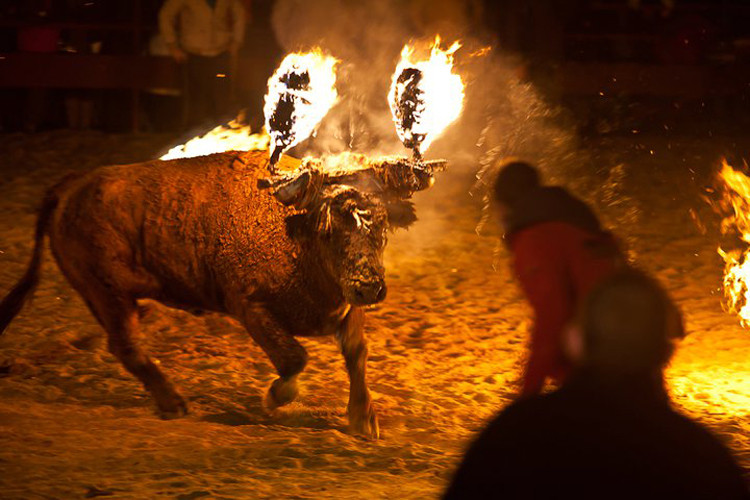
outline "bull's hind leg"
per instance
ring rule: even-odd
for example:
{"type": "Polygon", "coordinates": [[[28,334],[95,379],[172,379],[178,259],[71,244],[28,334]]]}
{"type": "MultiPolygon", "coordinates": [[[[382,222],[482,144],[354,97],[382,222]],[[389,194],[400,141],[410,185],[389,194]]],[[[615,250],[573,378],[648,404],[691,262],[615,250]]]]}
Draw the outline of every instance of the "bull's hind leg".
{"type": "Polygon", "coordinates": [[[257,306],[250,306],[243,312],[242,320],[248,332],[255,341],[266,353],[276,369],[279,376],[272,384],[267,393],[264,403],[266,408],[270,411],[294,401],[299,394],[297,379],[307,363],[307,353],[299,342],[281,327],[264,308],[257,306]]]}
{"type": "Polygon", "coordinates": [[[128,371],[138,378],[155,400],[161,418],[174,418],[184,415],[187,411],[186,403],[157,367],[137,344],[139,325],[139,318],[136,297],[156,297],[160,289],[158,281],[137,263],[136,250],[131,244],[131,239],[121,231],[129,222],[121,217],[129,213],[130,202],[122,206],[117,205],[119,190],[108,191],[106,186],[100,184],[88,198],[83,196],[71,201],[64,214],[67,220],[54,225],[50,232],[50,246],[61,270],[73,287],[82,297],[93,314],[108,334],[108,346],[110,351],[128,371]],[[111,221],[117,221],[117,228],[111,225],[111,221]]]}
{"type": "Polygon", "coordinates": [[[377,439],[379,435],[379,427],[377,417],[371,402],[371,397],[366,382],[367,345],[363,334],[364,312],[362,308],[352,307],[340,326],[337,336],[346,365],[350,380],[350,388],[349,401],[347,409],[351,428],[355,432],[377,439]]]}
{"type": "Polygon", "coordinates": [[[94,315],[107,332],[108,336],[108,346],[111,353],[120,360],[124,367],[141,381],[144,386],[152,395],[156,403],[160,417],[167,419],[180,417],[187,413],[187,406],[185,401],[154,363],[137,344],[139,325],[138,307],[135,300],[131,298],[115,299],[105,292],[97,293],[89,288],[88,293],[82,294],[94,315]]]}

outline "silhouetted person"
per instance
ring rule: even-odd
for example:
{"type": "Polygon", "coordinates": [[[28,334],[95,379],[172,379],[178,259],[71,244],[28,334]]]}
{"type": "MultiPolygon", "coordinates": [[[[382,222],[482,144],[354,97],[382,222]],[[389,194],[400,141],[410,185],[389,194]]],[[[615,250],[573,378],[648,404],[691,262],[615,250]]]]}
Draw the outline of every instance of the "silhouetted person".
{"type": "Polygon", "coordinates": [[[467,498],[538,499],[554,498],[641,499],[747,499],[748,491],[740,469],[724,446],[704,428],[672,409],[664,385],[662,372],[672,353],[674,340],[682,335],[682,324],[678,311],[658,284],[640,272],[629,270],[616,273],[605,280],[587,297],[579,327],[571,328],[566,338],[570,354],[576,365],[576,372],[562,388],[552,393],[514,402],[497,416],[470,447],[445,496],[449,499],[467,498]]]}
{"type": "Polygon", "coordinates": [[[246,21],[245,12],[239,0],[166,0],[159,14],[160,31],[173,57],[178,63],[186,63],[187,119],[190,126],[217,121],[226,113],[232,88],[230,83],[231,73],[236,63],[237,54],[243,41],[246,21]]]}
{"type": "Polygon", "coordinates": [[[560,383],[566,378],[570,368],[562,350],[562,333],[567,323],[572,319],[582,300],[595,284],[626,263],[611,233],[603,230],[595,214],[585,203],[574,197],[561,187],[543,186],[536,168],[524,162],[511,159],[501,164],[493,188],[494,205],[499,212],[504,231],[504,238],[512,253],[514,271],[534,312],[534,322],[531,334],[530,351],[523,375],[520,396],[525,397],[540,393],[547,379],[560,383]]]}

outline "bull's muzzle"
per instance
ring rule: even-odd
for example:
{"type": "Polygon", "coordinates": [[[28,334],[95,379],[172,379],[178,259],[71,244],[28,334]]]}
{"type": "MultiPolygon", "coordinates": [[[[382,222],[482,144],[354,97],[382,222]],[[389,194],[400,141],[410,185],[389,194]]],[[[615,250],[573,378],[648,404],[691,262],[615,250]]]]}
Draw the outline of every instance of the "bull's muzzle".
{"type": "Polygon", "coordinates": [[[375,281],[358,281],[353,283],[350,300],[353,305],[365,305],[374,304],[383,301],[386,296],[387,288],[385,283],[382,279],[375,281]]]}

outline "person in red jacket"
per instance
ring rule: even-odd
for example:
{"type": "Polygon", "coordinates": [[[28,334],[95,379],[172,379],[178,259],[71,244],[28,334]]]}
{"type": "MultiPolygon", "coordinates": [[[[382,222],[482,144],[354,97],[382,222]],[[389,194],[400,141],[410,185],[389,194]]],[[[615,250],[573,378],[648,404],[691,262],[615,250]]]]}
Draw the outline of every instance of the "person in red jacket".
{"type": "Polygon", "coordinates": [[[504,238],[512,253],[514,272],[534,311],[534,322],[530,343],[530,351],[523,374],[520,396],[527,397],[541,392],[547,379],[560,383],[567,377],[570,368],[562,347],[563,330],[573,317],[586,294],[600,281],[625,265],[625,259],[611,233],[603,230],[595,214],[585,203],[574,197],[561,187],[542,186],[537,168],[527,163],[512,159],[501,165],[493,187],[493,199],[499,211],[504,231],[504,238]]]}

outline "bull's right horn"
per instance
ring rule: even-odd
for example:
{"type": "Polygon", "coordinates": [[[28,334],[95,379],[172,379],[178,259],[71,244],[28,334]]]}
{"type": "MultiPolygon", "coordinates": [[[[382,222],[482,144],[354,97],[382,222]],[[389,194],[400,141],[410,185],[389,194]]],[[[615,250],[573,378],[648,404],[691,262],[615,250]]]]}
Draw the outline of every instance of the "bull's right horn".
{"type": "Polygon", "coordinates": [[[271,188],[273,196],[284,205],[293,206],[300,210],[305,210],[312,206],[317,198],[320,188],[320,182],[316,182],[318,176],[309,170],[302,170],[292,175],[286,176],[279,176],[272,178],[259,180],[258,184],[260,188],[271,188]]]}

